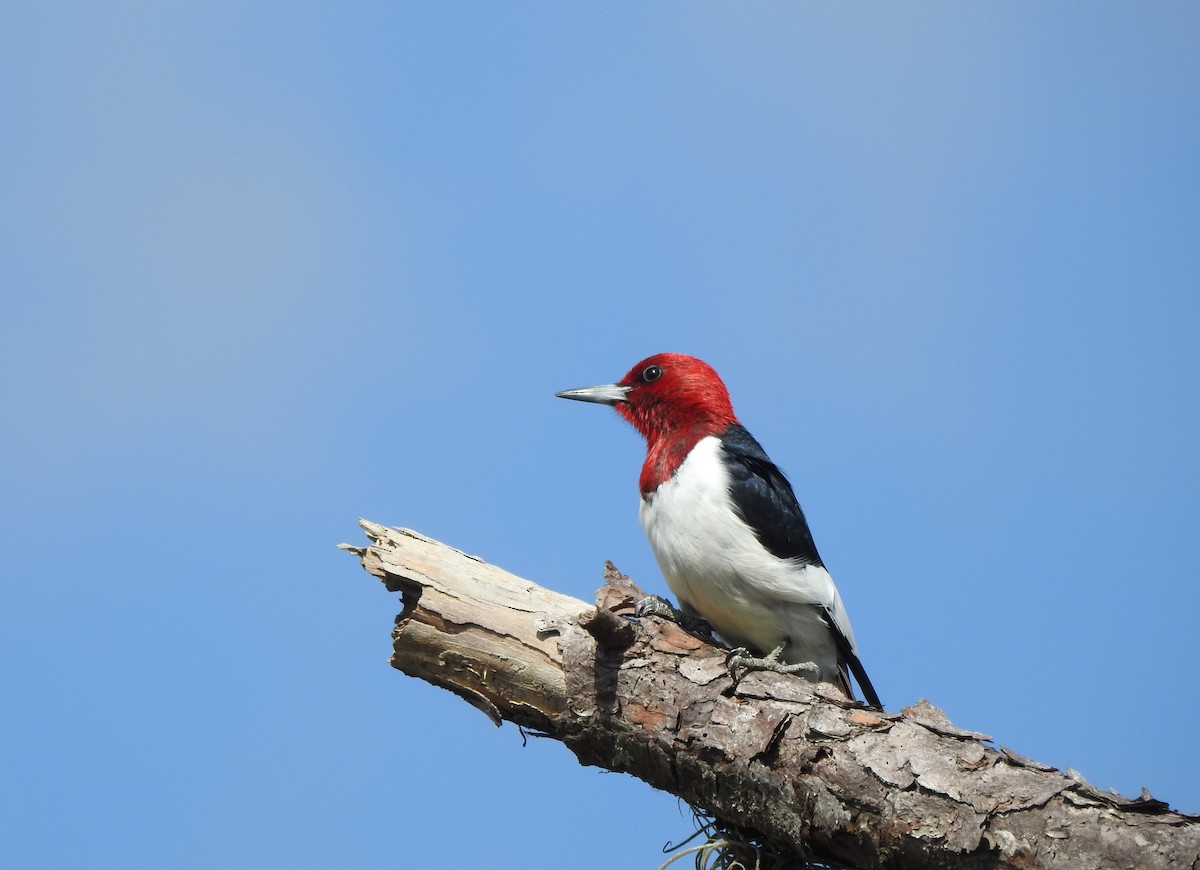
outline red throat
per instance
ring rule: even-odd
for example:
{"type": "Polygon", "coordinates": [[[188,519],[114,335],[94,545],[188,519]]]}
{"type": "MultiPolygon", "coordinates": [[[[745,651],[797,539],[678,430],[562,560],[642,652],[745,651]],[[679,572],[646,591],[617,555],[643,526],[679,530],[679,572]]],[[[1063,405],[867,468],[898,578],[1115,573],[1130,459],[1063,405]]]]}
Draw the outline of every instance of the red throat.
{"type": "Polygon", "coordinates": [[[640,490],[645,495],[653,492],[675,472],[700,440],[711,435],[717,435],[736,422],[726,387],[714,370],[704,362],[689,356],[668,353],[652,356],[635,365],[620,383],[630,387],[626,401],[616,405],[616,410],[642,433],[647,442],[647,455],[640,476],[640,490]]]}

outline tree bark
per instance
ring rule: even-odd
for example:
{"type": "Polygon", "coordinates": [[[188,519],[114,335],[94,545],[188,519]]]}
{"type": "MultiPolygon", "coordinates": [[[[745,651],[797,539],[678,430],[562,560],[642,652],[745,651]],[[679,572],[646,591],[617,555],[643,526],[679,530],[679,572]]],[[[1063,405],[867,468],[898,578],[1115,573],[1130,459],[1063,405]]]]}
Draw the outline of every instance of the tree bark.
{"type": "Polygon", "coordinates": [[[1147,793],[1134,800],[1094,788],[1074,771],[1060,772],[952,725],[941,711],[924,700],[898,713],[871,710],[846,698],[835,687],[771,673],[752,673],[735,684],[725,665],[725,651],[658,617],[627,619],[642,592],[609,564],[595,606],[544,588],[412,531],[362,522],[371,546],[342,545],[404,602],[394,633],[393,667],[457,693],[499,725],[503,719],[563,741],[584,764],[630,773],[796,859],[839,866],[905,868],[1200,868],[1200,818],[1172,811],[1147,793]]]}

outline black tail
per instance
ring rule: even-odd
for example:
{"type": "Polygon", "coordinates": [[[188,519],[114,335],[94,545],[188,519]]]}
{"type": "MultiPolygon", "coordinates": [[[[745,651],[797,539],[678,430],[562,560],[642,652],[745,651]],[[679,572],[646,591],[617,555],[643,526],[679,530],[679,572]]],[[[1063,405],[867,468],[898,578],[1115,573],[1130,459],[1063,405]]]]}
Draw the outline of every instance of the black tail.
{"type": "Polygon", "coordinates": [[[876,691],[859,659],[854,653],[847,650],[846,662],[854,676],[869,706],[882,710],[883,706],[876,691]]]}
{"type": "MultiPolygon", "coordinates": [[[[852,673],[862,692],[868,705],[877,709],[883,710],[883,706],[877,693],[862,664],[846,636],[839,630],[826,611],[825,620],[833,634],[838,648],[840,668],[845,678],[847,668],[852,673]]],[[[847,692],[853,698],[853,693],[849,689],[849,680],[845,679],[847,692]]]]}

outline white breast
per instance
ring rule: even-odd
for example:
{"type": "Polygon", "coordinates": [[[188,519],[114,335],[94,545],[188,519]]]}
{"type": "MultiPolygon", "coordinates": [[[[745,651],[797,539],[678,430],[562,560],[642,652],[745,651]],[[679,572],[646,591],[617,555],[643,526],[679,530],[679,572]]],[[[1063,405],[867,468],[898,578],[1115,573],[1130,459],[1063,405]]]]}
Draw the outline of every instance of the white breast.
{"type": "Polygon", "coordinates": [[[745,645],[765,655],[788,638],[785,661],[814,661],[821,669],[820,680],[835,681],[838,670],[838,655],[835,638],[812,605],[824,605],[854,648],[854,640],[846,612],[831,578],[825,568],[777,558],[762,546],[751,528],[736,514],[729,492],[730,478],[720,458],[720,440],[710,436],[697,443],[673,476],[642,502],[639,517],[667,583],[682,608],[700,614],[730,644],[745,645]]]}

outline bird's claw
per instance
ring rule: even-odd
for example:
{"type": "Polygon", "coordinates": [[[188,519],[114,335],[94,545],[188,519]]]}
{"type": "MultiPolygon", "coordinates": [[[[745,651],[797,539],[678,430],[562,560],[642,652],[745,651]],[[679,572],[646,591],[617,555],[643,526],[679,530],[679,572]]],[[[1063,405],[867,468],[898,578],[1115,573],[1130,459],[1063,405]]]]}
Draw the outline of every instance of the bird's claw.
{"type": "Polygon", "coordinates": [[[737,668],[743,668],[742,677],[753,671],[770,671],[780,674],[811,673],[815,675],[819,673],[819,668],[814,662],[785,663],[779,659],[787,643],[785,643],[780,645],[765,657],[756,657],[748,649],[741,647],[731,650],[726,658],[726,664],[735,683],[741,679],[737,674],[737,668]]]}
{"type": "Polygon", "coordinates": [[[634,611],[636,617],[641,618],[648,616],[658,616],[673,622],[679,622],[682,613],[661,597],[656,595],[650,595],[641,599],[636,603],[634,611]]]}
{"type": "Polygon", "coordinates": [[[706,620],[674,607],[665,599],[656,595],[649,595],[639,600],[635,605],[634,612],[637,618],[649,616],[658,616],[679,625],[687,631],[698,636],[711,643],[716,643],[711,626],[706,620]]]}

